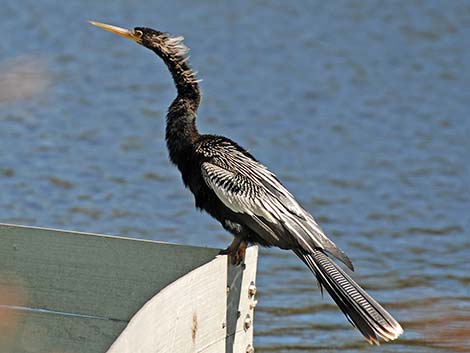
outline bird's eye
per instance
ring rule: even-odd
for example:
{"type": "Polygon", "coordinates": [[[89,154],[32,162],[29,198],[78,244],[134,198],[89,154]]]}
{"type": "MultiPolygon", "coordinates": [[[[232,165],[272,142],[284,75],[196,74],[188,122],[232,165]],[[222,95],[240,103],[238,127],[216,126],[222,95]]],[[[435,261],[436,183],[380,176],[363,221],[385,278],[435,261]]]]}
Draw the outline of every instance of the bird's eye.
{"type": "Polygon", "coordinates": [[[138,38],[142,38],[143,34],[144,33],[140,30],[134,30],[134,35],[140,37],[138,38]]]}

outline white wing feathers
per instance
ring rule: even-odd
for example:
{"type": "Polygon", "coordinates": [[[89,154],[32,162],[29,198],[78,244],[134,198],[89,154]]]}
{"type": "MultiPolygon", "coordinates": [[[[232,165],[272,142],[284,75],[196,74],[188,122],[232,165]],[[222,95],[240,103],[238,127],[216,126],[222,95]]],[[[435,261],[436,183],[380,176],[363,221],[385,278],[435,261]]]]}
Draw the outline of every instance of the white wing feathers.
{"type": "Polygon", "coordinates": [[[298,245],[308,253],[313,252],[314,248],[324,249],[344,262],[348,267],[352,268],[352,264],[348,258],[324,233],[311,215],[300,206],[289,192],[266,167],[238,151],[231,150],[223,159],[214,158],[212,162],[204,162],[201,167],[203,177],[208,187],[212,189],[225,206],[236,213],[252,217],[257,224],[264,229],[268,229],[268,233],[269,239],[265,239],[268,243],[285,248],[286,244],[298,245]]]}

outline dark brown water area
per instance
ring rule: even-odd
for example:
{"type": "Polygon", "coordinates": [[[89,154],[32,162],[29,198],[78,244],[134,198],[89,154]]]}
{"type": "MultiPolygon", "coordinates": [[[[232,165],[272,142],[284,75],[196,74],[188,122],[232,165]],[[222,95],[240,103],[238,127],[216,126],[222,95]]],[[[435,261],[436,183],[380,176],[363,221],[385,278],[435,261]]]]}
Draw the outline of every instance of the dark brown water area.
{"type": "Polygon", "coordinates": [[[226,135],[239,142],[272,170],[307,209],[311,211],[332,239],[349,254],[356,267],[354,277],[403,324],[405,334],[397,341],[374,349],[364,342],[326,295],[323,299],[311,274],[292,254],[276,249],[261,249],[258,276],[259,301],[255,319],[255,346],[257,352],[425,352],[470,352],[470,33],[470,1],[228,1],[155,1],[6,1],[2,2],[0,14],[0,192],[0,222],[79,230],[223,248],[232,238],[208,216],[194,210],[192,195],[184,189],[178,173],[169,163],[164,139],[165,112],[175,93],[171,78],[162,62],[149,51],[123,39],[92,27],[86,21],[91,19],[128,27],[147,26],[184,36],[192,54],[192,64],[202,79],[203,101],[197,122],[201,131],[226,135]]]}

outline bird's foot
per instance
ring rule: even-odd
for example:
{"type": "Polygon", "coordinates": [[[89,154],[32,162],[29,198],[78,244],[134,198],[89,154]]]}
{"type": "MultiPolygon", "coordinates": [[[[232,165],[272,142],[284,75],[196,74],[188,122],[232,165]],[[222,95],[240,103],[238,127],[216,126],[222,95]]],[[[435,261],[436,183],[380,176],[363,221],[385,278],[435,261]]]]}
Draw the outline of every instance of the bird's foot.
{"type": "Polygon", "coordinates": [[[230,256],[231,258],[231,263],[236,266],[240,265],[241,263],[244,259],[247,247],[247,243],[244,241],[243,241],[235,252],[235,253],[230,256]]]}
{"type": "Polygon", "coordinates": [[[219,254],[224,255],[228,255],[230,258],[232,264],[236,266],[240,264],[243,260],[246,252],[247,246],[247,242],[236,237],[230,245],[230,246],[223,250],[221,250],[219,254]]]}

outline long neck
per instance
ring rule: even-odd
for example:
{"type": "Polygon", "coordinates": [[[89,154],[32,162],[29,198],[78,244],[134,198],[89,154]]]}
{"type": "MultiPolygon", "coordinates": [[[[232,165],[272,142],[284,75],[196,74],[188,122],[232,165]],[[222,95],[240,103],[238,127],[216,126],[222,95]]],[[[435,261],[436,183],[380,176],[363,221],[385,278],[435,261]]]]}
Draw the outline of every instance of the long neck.
{"type": "Polygon", "coordinates": [[[189,66],[186,62],[187,58],[187,48],[181,43],[181,39],[177,38],[175,39],[170,39],[170,48],[164,48],[164,50],[156,52],[164,61],[173,77],[177,91],[177,96],[170,106],[167,115],[166,139],[171,161],[181,169],[190,155],[194,142],[199,136],[195,121],[201,97],[198,82],[196,78],[196,74],[189,66]]]}

